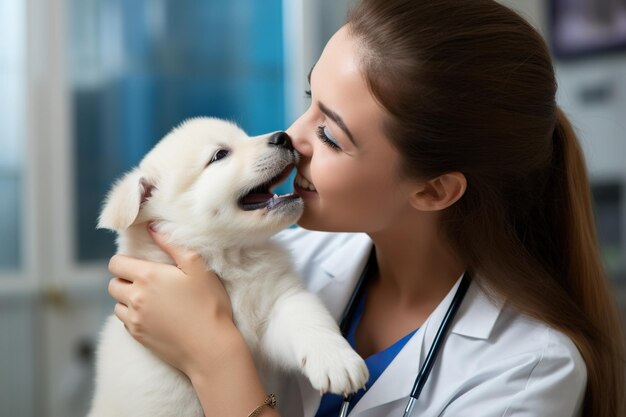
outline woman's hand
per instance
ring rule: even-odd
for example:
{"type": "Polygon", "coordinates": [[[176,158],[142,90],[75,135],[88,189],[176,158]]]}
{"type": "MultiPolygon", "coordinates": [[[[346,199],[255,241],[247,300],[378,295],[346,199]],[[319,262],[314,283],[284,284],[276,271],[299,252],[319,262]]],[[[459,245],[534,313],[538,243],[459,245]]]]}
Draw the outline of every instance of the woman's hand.
{"type": "MultiPolygon", "coordinates": [[[[166,238],[150,230],[151,234],[156,243],[173,259],[177,266],[146,261],[119,255],[112,256],[109,266],[109,271],[118,277],[111,280],[108,291],[118,302],[115,308],[115,314],[124,324],[132,336],[162,359],[183,372],[190,378],[206,415],[226,417],[246,415],[264,400],[266,393],[257,374],[251,354],[233,322],[231,302],[224,287],[216,274],[208,270],[200,255],[184,248],[167,244],[166,238]]],[[[275,410],[267,409],[263,415],[279,416],[275,410]]]]}
{"type": "Polygon", "coordinates": [[[112,256],[108,270],[117,277],[110,281],[109,292],[118,302],[115,308],[115,314],[123,323],[132,336],[162,359],[188,375],[201,366],[210,366],[214,361],[219,362],[232,351],[230,343],[240,336],[232,321],[232,309],[228,295],[217,275],[207,268],[201,256],[197,253],[182,247],[167,244],[167,239],[150,229],[153,239],[174,261],[177,266],[142,260],[120,255],[112,256]]]}

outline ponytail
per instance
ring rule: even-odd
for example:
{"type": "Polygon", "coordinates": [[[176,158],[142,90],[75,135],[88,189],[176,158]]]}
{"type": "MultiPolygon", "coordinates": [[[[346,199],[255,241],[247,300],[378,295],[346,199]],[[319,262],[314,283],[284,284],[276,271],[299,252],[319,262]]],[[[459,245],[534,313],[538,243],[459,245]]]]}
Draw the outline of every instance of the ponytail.
{"type": "Polygon", "coordinates": [[[583,416],[624,416],[625,376],[623,334],[618,314],[601,261],[594,223],[591,194],[583,154],[577,137],[568,119],[561,109],[557,108],[556,124],[553,135],[554,149],[554,160],[553,173],[555,182],[552,217],[556,224],[561,224],[554,232],[559,234],[562,254],[558,259],[565,289],[574,303],[579,307],[589,326],[579,327],[567,322],[555,324],[558,329],[569,335],[579,348],[587,366],[588,381],[583,416]]]}

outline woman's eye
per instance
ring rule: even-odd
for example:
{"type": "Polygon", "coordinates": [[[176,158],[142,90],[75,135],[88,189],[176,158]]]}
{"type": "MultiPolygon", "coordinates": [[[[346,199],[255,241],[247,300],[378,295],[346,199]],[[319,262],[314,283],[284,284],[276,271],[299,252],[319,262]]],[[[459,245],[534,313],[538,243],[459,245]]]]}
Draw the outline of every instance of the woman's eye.
{"type": "Polygon", "coordinates": [[[324,143],[331,148],[335,150],[341,150],[340,146],[336,142],[327,126],[321,126],[317,127],[316,133],[319,139],[324,143]]]}
{"type": "Polygon", "coordinates": [[[213,156],[207,165],[207,166],[212,163],[224,158],[225,157],[229,154],[229,151],[224,149],[219,149],[213,156]]]}
{"type": "Polygon", "coordinates": [[[309,89],[310,90],[305,90],[305,96],[310,99],[312,97],[311,94],[311,90],[309,89]]]}

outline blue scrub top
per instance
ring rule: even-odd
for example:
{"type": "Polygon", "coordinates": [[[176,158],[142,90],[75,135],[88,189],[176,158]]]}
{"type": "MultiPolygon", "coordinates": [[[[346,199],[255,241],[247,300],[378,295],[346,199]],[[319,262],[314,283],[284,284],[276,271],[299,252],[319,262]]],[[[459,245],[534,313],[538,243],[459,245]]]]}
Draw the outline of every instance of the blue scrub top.
{"type": "MultiPolygon", "coordinates": [[[[384,350],[376,353],[365,359],[365,362],[369,371],[369,378],[365,388],[360,390],[353,395],[349,408],[349,412],[365,393],[375,382],[382,373],[404,346],[406,343],[417,330],[417,328],[384,350]]],[[[323,396],[319,407],[315,417],[338,417],[343,400],[341,395],[326,393],[323,396]]],[[[349,325],[346,338],[350,345],[355,349],[355,333],[364,311],[367,291],[364,291],[353,316],[354,318],[349,325]]]]}

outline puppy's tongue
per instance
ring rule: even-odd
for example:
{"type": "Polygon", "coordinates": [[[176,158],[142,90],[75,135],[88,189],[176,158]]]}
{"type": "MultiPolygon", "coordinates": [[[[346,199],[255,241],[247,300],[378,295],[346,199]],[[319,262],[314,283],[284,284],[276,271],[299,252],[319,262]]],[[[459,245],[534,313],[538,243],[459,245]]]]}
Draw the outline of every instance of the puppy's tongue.
{"type": "Polygon", "coordinates": [[[243,204],[250,204],[263,203],[273,198],[273,194],[267,193],[252,193],[254,194],[249,194],[245,196],[242,200],[243,204]]]}

